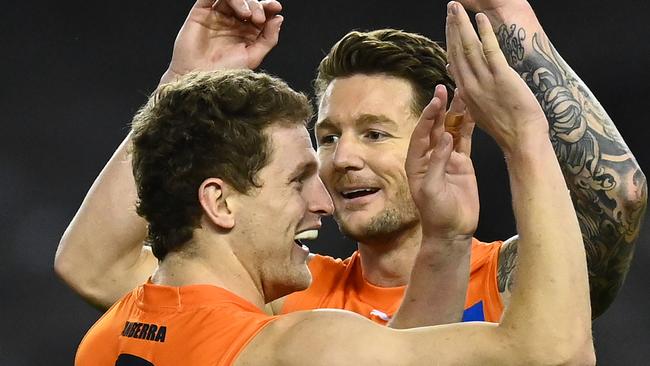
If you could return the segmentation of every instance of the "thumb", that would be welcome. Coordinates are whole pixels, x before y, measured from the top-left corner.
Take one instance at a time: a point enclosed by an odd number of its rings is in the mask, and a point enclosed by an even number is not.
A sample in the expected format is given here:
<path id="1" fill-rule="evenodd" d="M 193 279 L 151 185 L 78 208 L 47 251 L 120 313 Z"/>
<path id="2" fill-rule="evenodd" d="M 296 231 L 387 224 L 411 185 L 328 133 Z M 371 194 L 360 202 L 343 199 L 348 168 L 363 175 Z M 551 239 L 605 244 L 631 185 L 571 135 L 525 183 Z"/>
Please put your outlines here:
<path id="1" fill-rule="evenodd" d="M 260 65 L 264 58 L 271 50 L 271 49 L 277 45 L 279 38 L 280 29 L 284 19 L 281 15 L 276 15 L 265 23 L 263 28 L 255 42 L 248 47 L 249 56 L 251 61 L 249 66 L 251 69 Z"/>
<path id="2" fill-rule="evenodd" d="M 445 131 L 440 137 L 431 153 L 427 175 L 429 182 L 442 182 L 445 177 L 447 164 L 449 161 L 453 148 L 452 139 L 453 141 L 452 135 Z"/>

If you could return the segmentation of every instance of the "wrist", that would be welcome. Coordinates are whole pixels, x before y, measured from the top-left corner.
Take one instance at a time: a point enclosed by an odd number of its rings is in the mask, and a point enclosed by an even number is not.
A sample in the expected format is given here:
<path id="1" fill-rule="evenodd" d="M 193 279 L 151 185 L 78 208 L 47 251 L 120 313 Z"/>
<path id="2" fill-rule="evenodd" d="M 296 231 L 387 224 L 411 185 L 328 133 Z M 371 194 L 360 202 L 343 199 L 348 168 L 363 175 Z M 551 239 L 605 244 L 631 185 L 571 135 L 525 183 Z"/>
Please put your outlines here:
<path id="1" fill-rule="evenodd" d="M 510 24 L 516 22 L 520 22 L 520 18 L 531 15 L 535 17 L 534 12 L 528 1 L 522 0 L 515 0 L 501 6 L 489 9 L 486 9 L 482 11 L 489 19 L 493 27 L 496 28 L 503 24 Z"/>
<path id="2" fill-rule="evenodd" d="M 506 162 L 509 169 L 524 167 L 527 171 L 539 162 L 549 158 L 556 159 L 552 144 L 547 134 L 543 136 L 538 136 L 535 138 L 530 137 L 526 139 L 522 139 L 521 143 L 514 144 L 507 149 L 503 149 Z"/>
<path id="3" fill-rule="evenodd" d="M 466 252 L 471 245 L 472 235 L 462 234 L 457 234 L 441 235 L 439 233 L 428 235 L 424 234 L 422 240 L 422 244 L 419 250 L 434 254 L 447 253 L 449 254 Z"/>
<path id="4" fill-rule="evenodd" d="M 439 272 L 444 271 L 455 270 L 459 265 L 465 261 L 469 261 L 471 254 L 471 248 L 472 236 L 463 236 L 465 237 L 447 238 L 432 237 L 423 239 L 416 261 L 422 263 L 426 263 L 427 267 Z"/>
<path id="5" fill-rule="evenodd" d="M 500 138 L 495 139 L 506 157 L 528 152 L 531 149 L 535 150 L 544 145 L 550 145 L 550 141 L 548 123 L 546 117 L 542 115 L 541 117 L 518 122 L 522 127 L 514 130 Z"/>

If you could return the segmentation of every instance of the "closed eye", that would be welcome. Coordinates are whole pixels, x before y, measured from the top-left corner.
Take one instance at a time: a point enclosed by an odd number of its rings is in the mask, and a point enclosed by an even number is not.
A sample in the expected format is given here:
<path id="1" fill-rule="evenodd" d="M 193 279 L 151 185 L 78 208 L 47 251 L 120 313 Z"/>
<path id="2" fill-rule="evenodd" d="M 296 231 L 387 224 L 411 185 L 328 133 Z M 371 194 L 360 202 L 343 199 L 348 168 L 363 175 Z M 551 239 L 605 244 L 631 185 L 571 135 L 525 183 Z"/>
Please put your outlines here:
<path id="1" fill-rule="evenodd" d="M 298 167 L 290 177 L 294 177 L 289 180 L 289 184 L 299 191 L 301 191 L 306 182 L 311 178 L 317 176 L 318 170 L 318 164 L 314 159 L 313 161 L 307 162 L 300 165 Z"/>
<path id="2" fill-rule="evenodd" d="M 302 189 L 304 185 L 304 178 L 302 177 L 298 178 L 297 178 L 291 181 L 292 186 L 298 190 L 302 190 Z"/>

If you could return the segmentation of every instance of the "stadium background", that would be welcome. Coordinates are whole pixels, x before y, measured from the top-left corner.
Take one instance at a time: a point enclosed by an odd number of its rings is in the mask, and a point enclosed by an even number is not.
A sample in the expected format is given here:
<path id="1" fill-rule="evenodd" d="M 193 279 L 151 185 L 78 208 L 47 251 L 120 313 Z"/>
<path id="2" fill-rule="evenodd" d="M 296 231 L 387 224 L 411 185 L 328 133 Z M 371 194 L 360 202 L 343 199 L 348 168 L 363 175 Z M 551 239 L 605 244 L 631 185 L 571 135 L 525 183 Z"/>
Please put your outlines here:
<path id="1" fill-rule="evenodd" d="M 0 17 L 0 70 L 3 81 L 0 91 L 1 130 L 0 157 L 0 294 L 0 365 L 72 365 L 75 350 L 83 334 L 100 315 L 55 278 L 52 267 L 57 242 L 95 177 L 125 134 L 131 117 L 153 89 L 169 60 L 174 39 L 192 1 L 49 1 L 6 2 Z M 532 1 L 537 14 L 559 52 L 584 80 L 606 108 L 646 173 L 650 174 L 648 93 L 650 55 L 647 1 L 632 1 L 615 3 L 602 0 Z M 309 92 L 316 65 L 328 48 L 348 30 L 393 27 L 421 33 L 437 40 L 444 40 L 445 1 L 303 1 L 287 0 L 283 2 L 285 19 L 279 45 L 267 58 L 261 68 L 287 80 L 296 89 Z M 599 365 L 646 365 L 650 357 L 650 269 L 650 224 L 646 218 L 630 274 L 614 305 L 593 325 Z M 483 240 L 504 239 L 515 233 L 503 160 L 493 142 L 479 131 L 475 138 L 473 155 L 479 181 L 482 209 L 477 236 Z M 355 245 L 344 240 L 330 221 L 318 241 L 310 246 L 313 252 L 346 257 Z"/>

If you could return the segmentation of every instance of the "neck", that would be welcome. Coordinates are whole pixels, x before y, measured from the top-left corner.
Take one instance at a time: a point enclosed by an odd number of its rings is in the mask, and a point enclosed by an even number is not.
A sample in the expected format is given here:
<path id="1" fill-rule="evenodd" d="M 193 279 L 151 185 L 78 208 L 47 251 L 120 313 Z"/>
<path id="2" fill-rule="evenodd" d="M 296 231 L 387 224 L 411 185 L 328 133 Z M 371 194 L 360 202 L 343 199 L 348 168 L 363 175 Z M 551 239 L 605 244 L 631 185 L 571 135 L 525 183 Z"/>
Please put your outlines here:
<path id="1" fill-rule="evenodd" d="M 390 237 L 390 239 L 382 242 L 377 241 L 371 242 L 366 241 L 358 243 L 358 249 L 361 255 L 361 262 L 364 278 L 373 285 L 383 287 L 394 287 L 406 285 L 410 278 L 411 271 L 420 247 L 422 235 L 420 225 L 416 225 Z"/>
<path id="2" fill-rule="evenodd" d="M 232 250 L 228 243 L 215 240 L 202 240 L 195 235 L 195 239 L 184 245 L 185 250 L 168 253 L 160 263 L 158 268 L 152 277 L 152 283 L 169 286 L 183 286 L 199 284 L 206 284 L 220 287 L 232 292 L 264 310 L 265 301 L 261 288 L 241 263 Z"/>

